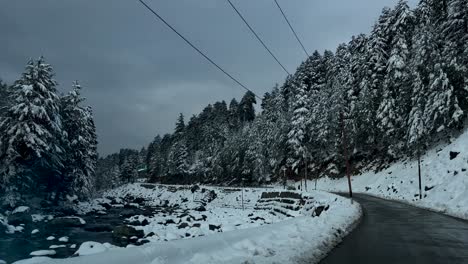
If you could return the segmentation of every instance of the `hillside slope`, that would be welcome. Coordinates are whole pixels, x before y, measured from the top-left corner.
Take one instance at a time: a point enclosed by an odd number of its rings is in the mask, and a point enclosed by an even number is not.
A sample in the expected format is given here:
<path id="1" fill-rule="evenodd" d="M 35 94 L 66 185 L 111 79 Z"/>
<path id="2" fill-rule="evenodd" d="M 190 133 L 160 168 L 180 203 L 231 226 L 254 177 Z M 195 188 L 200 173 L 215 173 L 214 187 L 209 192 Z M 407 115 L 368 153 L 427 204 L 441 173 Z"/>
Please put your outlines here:
<path id="1" fill-rule="evenodd" d="M 468 219 L 468 131 L 456 138 L 450 145 L 434 147 L 421 157 L 422 190 L 423 198 L 419 200 L 418 175 L 418 171 L 417 160 L 411 160 L 399 162 L 382 171 L 376 173 L 372 171 L 365 172 L 357 176 L 352 176 L 352 187 L 354 192 L 360 192 L 388 199 L 400 200 L 414 205 L 420 207 L 442 212 L 446 214 L 461 218 Z M 318 189 L 336 192 L 348 192 L 348 185 L 346 177 L 336 180 L 328 178 L 323 178 L 318 181 Z"/>

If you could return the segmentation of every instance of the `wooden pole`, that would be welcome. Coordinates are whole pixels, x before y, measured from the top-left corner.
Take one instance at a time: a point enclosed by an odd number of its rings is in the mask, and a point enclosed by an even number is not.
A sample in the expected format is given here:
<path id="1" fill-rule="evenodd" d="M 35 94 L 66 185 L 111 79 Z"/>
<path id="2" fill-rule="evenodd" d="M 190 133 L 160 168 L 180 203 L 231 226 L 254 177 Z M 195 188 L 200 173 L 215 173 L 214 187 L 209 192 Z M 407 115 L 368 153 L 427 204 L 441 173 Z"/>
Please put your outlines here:
<path id="1" fill-rule="evenodd" d="M 348 180 L 349 194 L 349 195 L 352 199 L 352 188 L 350 176 L 350 168 L 347 150 L 347 142 L 345 126 L 344 121 L 344 116 L 342 111 L 341 114 L 342 131 L 343 141 L 343 149 L 346 166 L 346 172 Z"/>
<path id="2" fill-rule="evenodd" d="M 244 201 L 243 197 L 244 187 L 242 187 L 241 202 L 242 200 L 242 210 L 244 210 Z"/>
<path id="3" fill-rule="evenodd" d="M 286 168 L 283 168 L 283 175 L 284 173 L 283 177 L 285 177 L 283 179 L 284 189 L 286 189 L 287 180 L 286 175 Z"/>
<path id="4" fill-rule="evenodd" d="M 422 198 L 422 191 L 421 174 L 421 169 L 420 154 L 420 150 L 418 146 L 418 170 L 419 186 L 419 196 L 421 200 Z"/>
<path id="5" fill-rule="evenodd" d="M 307 173 L 307 168 L 308 170 L 307 165 L 307 156 L 305 159 L 305 183 L 304 181 L 305 187 L 305 191 L 307 191 L 307 178 L 308 180 Z"/>
<path id="6" fill-rule="evenodd" d="M 300 169 L 299 169 L 300 183 L 300 189 L 302 192 L 303 188 L 303 178 L 304 177 L 300 176 Z"/>
<path id="7" fill-rule="evenodd" d="M 317 190 L 317 186 L 318 174 L 316 174 L 315 177 L 315 188 L 313 189 Z"/>

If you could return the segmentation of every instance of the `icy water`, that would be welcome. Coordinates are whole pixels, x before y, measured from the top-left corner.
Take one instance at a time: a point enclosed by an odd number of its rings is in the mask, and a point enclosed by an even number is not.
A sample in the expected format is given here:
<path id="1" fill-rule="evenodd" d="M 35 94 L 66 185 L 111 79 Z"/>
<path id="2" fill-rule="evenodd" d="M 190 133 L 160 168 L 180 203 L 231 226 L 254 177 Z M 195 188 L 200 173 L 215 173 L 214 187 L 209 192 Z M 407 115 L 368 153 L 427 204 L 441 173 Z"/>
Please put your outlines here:
<path id="1" fill-rule="evenodd" d="M 111 229 L 119 225 L 126 224 L 125 219 L 127 219 L 129 214 L 152 214 L 160 210 L 149 207 L 144 209 L 112 208 L 108 210 L 106 215 L 94 214 L 85 216 L 81 216 L 87 223 L 82 227 L 77 227 L 55 228 L 43 222 L 35 223 L 35 227 L 41 231 L 33 235 L 31 233 L 31 229 L 27 228 L 21 233 L 10 234 L 0 233 L 0 259 L 10 263 L 19 260 L 31 257 L 29 253 L 39 250 L 48 250 L 51 245 L 65 245 L 66 247 L 53 249 L 56 251 L 56 255 L 50 257 L 59 258 L 64 258 L 71 257 L 76 251 L 82 242 L 93 241 L 102 243 L 107 242 L 113 244 Z M 98 232 L 85 230 L 94 226 L 106 227 L 110 231 L 100 231 Z M 69 242 L 60 242 L 58 239 L 65 236 L 69 238 Z M 50 236 L 54 236 L 56 239 L 49 241 L 45 239 Z M 76 248 L 69 248 L 75 243 Z"/>

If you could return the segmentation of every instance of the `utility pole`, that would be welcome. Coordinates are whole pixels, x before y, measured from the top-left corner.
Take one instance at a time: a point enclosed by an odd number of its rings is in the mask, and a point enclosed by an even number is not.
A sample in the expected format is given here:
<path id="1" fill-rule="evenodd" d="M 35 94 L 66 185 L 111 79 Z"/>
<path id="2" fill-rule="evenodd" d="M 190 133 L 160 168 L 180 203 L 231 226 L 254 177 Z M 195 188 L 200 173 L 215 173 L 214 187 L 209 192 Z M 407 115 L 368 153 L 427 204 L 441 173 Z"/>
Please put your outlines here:
<path id="1" fill-rule="evenodd" d="M 421 174 L 421 170 L 420 153 L 420 147 L 418 143 L 418 170 L 419 186 L 419 196 L 421 201 L 422 197 L 422 191 Z"/>
<path id="2" fill-rule="evenodd" d="M 242 185 L 241 192 L 241 196 L 242 210 L 244 210 L 244 199 L 243 195 L 244 191 L 244 186 L 245 178 L 242 178 Z"/>
<path id="3" fill-rule="evenodd" d="M 307 156 L 305 159 L 305 191 L 307 191 L 307 169 L 308 171 L 307 164 Z"/>
<path id="4" fill-rule="evenodd" d="M 318 175 L 316 172 L 315 179 L 315 188 L 313 189 L 317 190 L 317 185 Z"/>
<path id="5" fill-rule="evenodd" d="M 342 129 L 343 145 L 343 149 L 346 166 L 346 172 L 348 180 L 349 194 L 349 195 L 352 199 L 352 190 L 350 174 L 350 168 L 347 150 L 347 140 L 346 135 L 345 124 L 344 115 L 342 111 L 341 113 L 341 119 Z"/>
<path id="6" fill-rule="evenodd" d="M 286 167 L 283 167 L 283 181 L 284 189 L 286 189 L 287 180 L 286 175 L 286 169 L 287 171 Z"/>
<path id="7" fill-rule="evenodd" d="M 303 188 L 303 178 L 300 174 L 300 168 L 298 171 L 300 179 L 300 189 L 302 192 Z"/>

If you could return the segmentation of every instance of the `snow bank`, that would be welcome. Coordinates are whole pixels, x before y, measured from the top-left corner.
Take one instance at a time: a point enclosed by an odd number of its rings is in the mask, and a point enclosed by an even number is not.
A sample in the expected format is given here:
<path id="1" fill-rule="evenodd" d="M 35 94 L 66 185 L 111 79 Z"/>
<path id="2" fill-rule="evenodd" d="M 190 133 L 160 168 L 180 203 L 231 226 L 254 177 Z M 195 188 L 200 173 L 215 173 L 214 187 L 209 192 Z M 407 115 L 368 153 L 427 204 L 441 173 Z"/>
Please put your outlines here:
<path id="1" fill-rule="evenodd" d="M 75 253 L 76 255 L 81 256 L 91 255 L 107 251 L 109 248 L 113 248 L 112 247 L 110 244 L 106 243 L 107 244 L 103 244 L 96 242 L 84 242 Z"/>
<path id="2" fill-rule="evenodd" d="M 317 262 L 347 234 L 360 217 L 361 209 L 357 203 L 353 203 L 349 200 L 332 194 L 317 191 L 307 194 L 311 199 L 329 204 L 328 210 L 322 212 L 319 217 L 301 216 L 273 224 L 233 231 L 214 234 L 196 238 L 163 242 L 153 242 L 139 247 L 111 249 L 97 254 L 62 260 L 45 259 L 43 263 L 83 264 L 102 263 L 112 263 L 116 264 L 125 263 L 142 264 L 179 263 L 294 263 L 298 261 Z"/>
<path id="3" fill-rule="evenodd" d="M 435 148 L 431 150 L 421 158 L 422 185 L 423 199 L 419 200 L 418 173 L 417 160 L 406 161 L 395 163 L 387 169 L 377 173 L 370 171 L 352 177 L 352 183 L 353 191 L 367 194 L 388 199 L 392 199 L 402 201 L 420 207 L 444 213 L 453 216 L 461 218 L 468 219 L 468 132 L 465 132 L 449 145 Z M 348 192 L 347 178 L 335 180 L 324 178 L 318 180 L 318 189 L 336 192 Z"/>
<path id="4" fill-rule="evenodd" d="M 32 256 L 40 256 L 55 255 L 56 253 L 56 251 L 54 250 L 37 250 L 39 251 L 34 251 L 29 254 Z"/>

